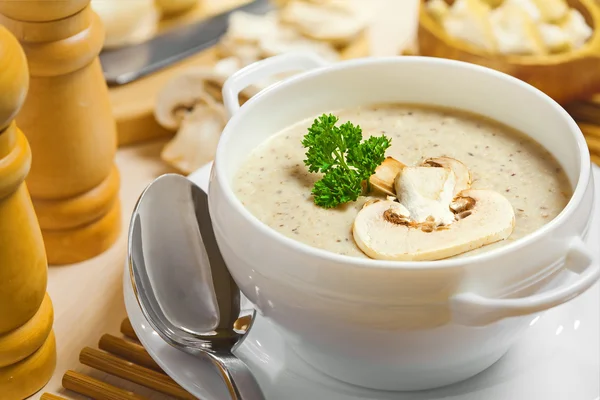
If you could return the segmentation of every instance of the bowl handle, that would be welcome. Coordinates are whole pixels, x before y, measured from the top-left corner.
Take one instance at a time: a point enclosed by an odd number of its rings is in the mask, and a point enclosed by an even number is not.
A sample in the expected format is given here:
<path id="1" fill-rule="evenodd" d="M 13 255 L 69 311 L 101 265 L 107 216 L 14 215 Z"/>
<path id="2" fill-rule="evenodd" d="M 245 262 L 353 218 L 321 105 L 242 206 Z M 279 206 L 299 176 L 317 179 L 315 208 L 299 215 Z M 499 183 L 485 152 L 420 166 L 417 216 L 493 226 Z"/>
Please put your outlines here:
<path id="1" fill-rule="evenodd" d="M 500 299 L 488 298 L 472 292 L 462 293 L 451 298 L 451 306 L 453 317 L 453 321 L 459 324 L 471 326 L 481 326 L 493 323 L 502 319 L 507 318 L 528 315 L 544 311 L 564 303 L 576 297 L 584 292 L 597 282 L 600 277 L 600 263 L 594 257 L 581 239 L 577 237 L 571 241 L 565 260 L 565 268 L 578 274 L 577 280 L 562 283 L 559 287 L 537 294 L 522 298 L 510 299 Z"/>
<path id="2" fill-rule="evenodd" d="M 251 64 L 238 71 L 229 77 L 223 86 L 222 93 L 225 107 L 229 117 L 233 116 L 240 108 L 239 99 L 239 93 L 245 88 L 259 81 L 280 73 L 298 70 L 307 70 L 322 67 L 328 65 L 329 63 L 314 53 L 304 52 L 294 52 L 271 57 Z"/>

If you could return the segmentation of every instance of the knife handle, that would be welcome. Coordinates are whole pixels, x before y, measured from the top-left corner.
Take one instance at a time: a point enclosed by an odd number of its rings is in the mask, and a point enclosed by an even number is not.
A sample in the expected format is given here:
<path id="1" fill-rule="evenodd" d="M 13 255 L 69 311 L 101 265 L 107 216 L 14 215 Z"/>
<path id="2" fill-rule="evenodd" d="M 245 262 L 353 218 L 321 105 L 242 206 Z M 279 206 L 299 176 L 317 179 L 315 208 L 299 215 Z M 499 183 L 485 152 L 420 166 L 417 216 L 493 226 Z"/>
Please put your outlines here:
<path id="1" fill-rule="evenodd" d="M 293 71 L 308 70 L 327 66 L 329 63 L 314 53 L 304 52 L 294 52 L 271 57 L 254 63 L 249 65 L 230 76 L 225 83 L 222 90 L 224 104 L 230 119 L 240 108 L 239 99 L 239 93 L 247 87 L 255 83 L 281 73 Z"/>

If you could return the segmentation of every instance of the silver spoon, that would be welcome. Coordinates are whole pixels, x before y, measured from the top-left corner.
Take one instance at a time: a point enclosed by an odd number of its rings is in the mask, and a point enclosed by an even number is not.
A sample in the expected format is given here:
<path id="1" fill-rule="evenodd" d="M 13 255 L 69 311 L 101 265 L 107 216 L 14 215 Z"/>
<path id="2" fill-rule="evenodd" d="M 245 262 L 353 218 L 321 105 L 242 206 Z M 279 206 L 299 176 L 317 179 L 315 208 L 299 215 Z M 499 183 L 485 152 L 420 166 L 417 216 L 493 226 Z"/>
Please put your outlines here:
<path id="1" fill-rule="evenodd" d="M 208 358 L 217 368 L 224 380 L 233 400 L 263 400 L 264 396 L 248 367 L 231 352 L 241 343 L 243 335 L 234 329 L 234 324 L 240 315 L 240 293 L 227 268 L 216 243 L 208 209 L 208 199 L 205 192 L 185 177 L 174 174 L 166 174 L 153 181 L 142 193 L 134 209 L 129 229 L 128 260 L 135 295 L 142 311 L 151 326 L 168 344 L 187 353 Z"/>

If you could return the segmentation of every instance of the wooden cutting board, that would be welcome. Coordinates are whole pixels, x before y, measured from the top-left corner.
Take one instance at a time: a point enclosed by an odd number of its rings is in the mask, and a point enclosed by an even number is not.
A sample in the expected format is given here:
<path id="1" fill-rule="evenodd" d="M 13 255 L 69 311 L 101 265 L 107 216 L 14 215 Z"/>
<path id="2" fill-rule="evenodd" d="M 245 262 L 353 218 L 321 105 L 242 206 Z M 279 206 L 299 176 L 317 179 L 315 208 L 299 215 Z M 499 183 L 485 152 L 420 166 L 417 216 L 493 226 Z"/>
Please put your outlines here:
<path id="1" fill-rule="evenodd" d="M 211 48 L 160 71 L 131 83 L 109 89 L 113 110 L 117 125 L 119 147 L 157 138 L 173 135 L 175 133 L 160 126 L 154 119 L 153 110 L 157 93 L 164 84 L 175 75 L 190 67 L 214 64 L 218 60 L 215 50 Z M 250 0 L 200 0 L 199 6 L 189 12 L 179 17 L 161 21 L 158 33 L 184 24 L 201 20 L 248 2 Z M 365 33 L 342 52 L 342 58 L 347 59 L 360 57 L 368 55 L 369 45 L 368 35 Z"/>
<path id="2" fill-rule="evenodd" d="M 210 65 L 216 61 L 216 56 L 213 49 L 208 49 L 169 67 L 126 85 L 115 87 L 109 89 L 113 110 L 117 125 L 118 141 L 120 146 L 174 134 L 156 123 L 153 114 L 153 110 L 156 94 L 161 87 L 173 76 L 185 69 L 200 65 Z M 215 15 L 248 2 L 250 0 L 199 0 L 198 6 L 184 14 L 163 20 L 160 23 L 157 34 L 173 28 L 208 18 Z"/>

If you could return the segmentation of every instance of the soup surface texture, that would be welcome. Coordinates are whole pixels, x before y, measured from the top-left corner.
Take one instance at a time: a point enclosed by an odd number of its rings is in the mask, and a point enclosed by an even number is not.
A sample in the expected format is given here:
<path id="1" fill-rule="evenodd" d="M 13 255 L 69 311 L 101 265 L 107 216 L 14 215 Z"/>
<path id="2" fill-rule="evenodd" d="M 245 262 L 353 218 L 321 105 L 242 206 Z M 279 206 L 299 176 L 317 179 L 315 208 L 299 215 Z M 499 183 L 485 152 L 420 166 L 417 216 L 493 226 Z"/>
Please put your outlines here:
<path id="1" fill-rule="evenodd" d="M 567 203 L 572 193 L 567 177 L 554 157 L 534 140 L 504 125 L 473 115 L 454 110 L 408 105 L 387 104 L 332 111 L 340 119 L 339 124 L 349 121 L 363 129 L 363 138 L 385 134 L 393 143 L 386 153 L 408 165 L 415 165 L 428 157 L 448 156 L 461 161 L 470 169 L 473 189 L 489 189 L 502 193 L 514 207 L 516 221 L 514 230 L 508 239 L 466 253 L 461 256 L 475 254 L 505 245 L 536 230 L 558 215 Z M 322 175 L 309 172 L 303 162 L 306 150 L 300 142 L 314 120 L 311 118 L 300 122 L 276 134 L 257 147 L 241 165 L 234 182 L 234 190 L 246 208 L 262 222 L 284 235 L 314 247 L 345 255 L 367 257 L 355 244 L 352 233 L 352 224 L 358 212 L 370 196 L 362 196 L 355 202 L 346 204 L 333 209 L 324 209 L 314 204 L 310 189 Z"/>

